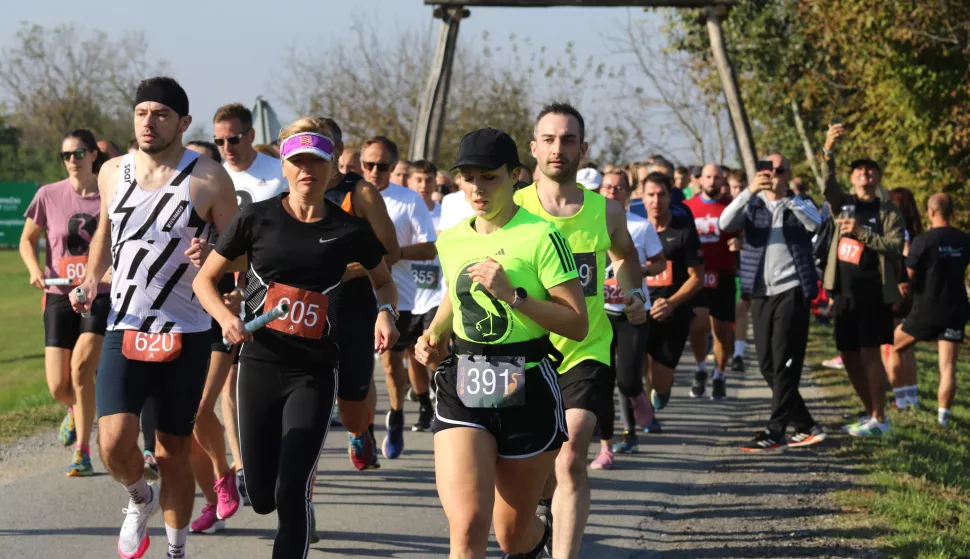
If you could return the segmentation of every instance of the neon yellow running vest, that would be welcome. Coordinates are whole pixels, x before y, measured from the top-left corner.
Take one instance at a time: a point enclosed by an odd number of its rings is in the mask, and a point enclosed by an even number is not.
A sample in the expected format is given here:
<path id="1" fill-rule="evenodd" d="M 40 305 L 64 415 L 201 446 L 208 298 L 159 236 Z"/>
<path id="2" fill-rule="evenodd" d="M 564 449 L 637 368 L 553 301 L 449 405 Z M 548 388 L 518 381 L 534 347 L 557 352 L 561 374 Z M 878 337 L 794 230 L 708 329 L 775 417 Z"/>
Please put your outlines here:
<path id="1" fill-rule="evenodd" d="M 554 224 L 566 239 L 573 251 L 586 302 L 589 321 L 588 335 L 583 341 L 577 342 L 551 333 L 551 340 L 557 349 L 563 353 L 564 359 L 558 370 L 561 375 L 585 360 L 593 360 L 608 366 L 611 362 L 610 353 L 612 338 L 612 330 L 604 306 L 603 286 L 605 278 L 607 251 L 611 245 L 607 223 L 606 198 L 581 186 L 584 193 L 583 205 L 579 212 L 569 217 L 556 217 L 545 211 L 538 197 L 537 184 L 533 184 L 515 193 L 515 201 L 526 210 Z"/>

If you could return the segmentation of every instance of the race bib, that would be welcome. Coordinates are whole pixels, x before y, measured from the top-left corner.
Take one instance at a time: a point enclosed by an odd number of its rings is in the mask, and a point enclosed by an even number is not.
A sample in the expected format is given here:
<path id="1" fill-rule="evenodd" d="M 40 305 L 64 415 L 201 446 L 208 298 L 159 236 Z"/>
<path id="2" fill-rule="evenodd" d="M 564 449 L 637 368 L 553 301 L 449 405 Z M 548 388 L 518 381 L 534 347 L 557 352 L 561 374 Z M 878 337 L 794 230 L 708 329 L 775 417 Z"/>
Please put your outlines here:
<path id="1" fill-rule="evenodd" d="M 611 278 L 604 281 L 604 299 L 606 304 L 624 304 L 624 294 L 621 287 L 620 287 L 616 278 Z"/>
<path id="2" fill-rule="evenodd" d="M 67 278 L 72 280 L 72 286 L 80 285 L 85 275 L 88 255 L 80 255 L 74 256 L 63 257 L 59 259 L 57 273 L 60 278 Z"/>
<path id="3" fill-rule="evenodd" d="M 705 272 L 704 277 L 704 287 L 713 289 L 718 287 L 719 283 L 719 274 L 716 272 Z"/>
<path id="4" fill-rule="evenodd" d="M 468 408 L 497 408 L 525 406 L 525 358 L 520 356 L 514 357 L 490 357 L 471 355 L 461 355 L 458 360 L 457 371 L 457 390 L 461 401 Z"/>
<path id="5" fill-rule="evenodd" d="M 673 263 L 671 260 L 667 260 L 665 270 L 660 274 L 645 277 L 645 282 L 648 287 L 667 287 L 673 285 L 673 276 L 672 269 Z"/>
<path id="6" fill-rule="evenodd" d="M 440 282 L 440 267 L 435 265 L 421 264 L 412 264 L 411 269 L 414 280 L 418 289 L 437 290 Z"/>
<path id="7" fill-rule="evenodd" d="M 322 339 L 325 331 L 328 308 L 328 295 L 275 283 L 270 283 L 268 288 L 264 305 L 264 312 L 269 312 L 281 302 L 285 303 L 290 309 L 287 313 L 270 323 L 265 327 L 287 334 L 309 339 L 318 340 Z"/>
<path id="8" fill-rule="evenodd" d="M 597 294 L 597 262 L 595 253 L 575 253 L 574 256 L 579 276 L 583 290 L 584 297 L 595 297 Z"/>
<path id="9" fill-rule="evenodd" d="M 840 240 L 838 247 L 838 260 L 848 263 L 859 265 L 864 249 L 864 245 L 860 242 L 854 239 L 843 237 Z"/>
<path id="10" fill-rule="evenodd" d="M 122 353 L 127 359 L 146 362 L 171 362 L 179 356 L 182 348 L 181 333 L 148 333 L 131 330 L 125 330 L 123 339 Z"/>

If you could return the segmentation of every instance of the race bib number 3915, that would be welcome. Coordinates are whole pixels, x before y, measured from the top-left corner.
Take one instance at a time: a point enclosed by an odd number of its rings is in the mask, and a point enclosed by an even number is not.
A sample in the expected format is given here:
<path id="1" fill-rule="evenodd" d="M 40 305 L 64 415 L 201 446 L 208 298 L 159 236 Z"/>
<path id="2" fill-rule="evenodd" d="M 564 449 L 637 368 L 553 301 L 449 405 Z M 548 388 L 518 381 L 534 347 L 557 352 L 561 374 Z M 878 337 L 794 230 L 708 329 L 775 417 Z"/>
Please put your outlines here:
<path id="1" fill-rule="evenodd" d="M 464 405 L 469 408 L 499 408 L 525 405 L 525 357 L 493 357 L 462 355 L 458 358 L 456 386 L 459 397 Z"/>
<path id="2" fill-rule="evenodd" d="M 285 303 L 289 308 L 288 312 L 267 325 L 268 328 L 287 334 L 314 340 L 322 339 L 326 326 L 328 307 L 328 295 L 305 290 L 277 283 L 270 283 L 268 288 L 264 305 L 264 312 L 268 312 L 277 306 L 281 302 Z"/>

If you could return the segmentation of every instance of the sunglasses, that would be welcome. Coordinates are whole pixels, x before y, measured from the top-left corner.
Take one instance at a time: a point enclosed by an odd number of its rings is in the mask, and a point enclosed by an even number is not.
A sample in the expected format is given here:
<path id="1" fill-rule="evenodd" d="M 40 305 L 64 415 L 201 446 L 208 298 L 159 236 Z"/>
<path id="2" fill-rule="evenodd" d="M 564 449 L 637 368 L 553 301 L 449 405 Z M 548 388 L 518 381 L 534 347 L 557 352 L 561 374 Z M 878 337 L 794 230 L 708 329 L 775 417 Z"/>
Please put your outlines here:
<path id="1" fill-rule="evenodd" d="M 378 171 L 382 173 L 386 172 L 390 169 L 391 165 L 390 163 L 368 162 L 362 161 L 361 163 L 363 168 L 368 171 L 372 171 L 376 167 Z"/>
<path id="2" fill-rule="evenodd" d="M 71 151 L 61 152 L 60 157 L 61 155 L 62 160 L 66 162 L 70 160 L 72 156 L 77 160 L 81 160 L 85 157 L 88 150 L 83 148 L 82 148 Z"/>
<path id="3" fill-rule="evenodd" d="M 213 142 L 219 147 L 223 147 L 226 142 L 230 145 L 238 145 L 240 142 L 243 136 L 247 134 L 251 128 L 236 135 L 226 138 L 213 138 Z"/>
<path id="4" fill-rule="evenodd" d="M 785 167 L 781 166 L 779 167 L 775 167 L 774 169 L 774 173 L 780 175 L 785 174 L 787 170 Z"/>

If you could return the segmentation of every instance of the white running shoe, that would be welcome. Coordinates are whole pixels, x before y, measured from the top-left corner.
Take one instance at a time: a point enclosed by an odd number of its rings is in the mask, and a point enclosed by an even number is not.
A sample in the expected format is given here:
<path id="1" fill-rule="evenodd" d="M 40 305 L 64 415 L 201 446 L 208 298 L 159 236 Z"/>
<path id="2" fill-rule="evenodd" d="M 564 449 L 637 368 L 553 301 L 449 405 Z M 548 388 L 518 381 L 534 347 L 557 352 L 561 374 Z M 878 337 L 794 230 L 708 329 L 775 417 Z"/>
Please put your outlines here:
<path id="1" fill-rule="evenodd" d="M 118 554 L 123 559 L 137 559 L 143 557 L 147 551 L 150 541 L 147 531 L 149 519 L 159 510 L 159 489 L 153 485 L 149 485 L 152 494 L 151 498 L 147 504 L 140 506 L 130 501 L 128 507 L 121 511 L 127 515 L 122 526 L 118 543 Z"/>

